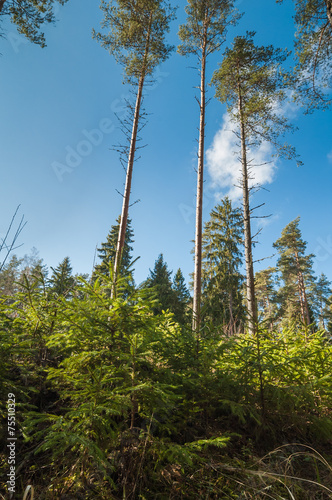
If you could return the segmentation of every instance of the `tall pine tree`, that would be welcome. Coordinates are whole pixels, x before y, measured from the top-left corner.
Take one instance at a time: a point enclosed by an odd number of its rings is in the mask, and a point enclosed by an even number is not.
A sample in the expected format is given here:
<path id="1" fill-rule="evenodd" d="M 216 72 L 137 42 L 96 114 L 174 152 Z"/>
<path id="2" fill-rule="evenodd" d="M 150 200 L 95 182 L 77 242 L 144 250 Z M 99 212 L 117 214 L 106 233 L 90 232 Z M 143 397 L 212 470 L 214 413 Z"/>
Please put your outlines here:
<path id="1" fill-rule="evenodd" d="M 103 28 L 109 30 L 107 34 L 93 33 L 97 39 L 115 58 L 125 68 L 125 81 L 136 88 L 136 102 L 134 112 L 130 142 L 127 161 L 127 170 L 121 217 L 114 266 L 114 278 L 116 283 L 116 277 L 122 261 L 125 242 L 134 161 L 135 157 L 137 137 L 141 115 L 141 108 L 144 86 L 148 77 L 152 77 L 154 71 L 158 65 L 167 59 L 173 48 L 165 42 L 165 35 L 169 30 L 170 21 L 174 18 L 174 9 L 163 0 L 114 0 L 108 3 L 102 0 L 101 5 L 104 15 Z"/>
<path id="2" fill-rule="evenodd" d="M 222 103 L 226 103 L 228 112 L 235 125 L 235 131 L 240 140 L 242 177 L 244 236 L 246 272 L 246 289 L 249 331 L 253 333 L 256 327 L 257 319 L 252 248 L 253 248 L 251 225 L 251 210 L 249 196 L 250 192 L 249 188 L 250 166 L 251 162 L 250 153 L 253 147 L 258 146 L 265 140 L 275 147 L 277 155 L 292 158 L 295 154 L 294 149 L 284 144 L 279 144 L 279 138 L 292 128 L 280 111 L 280 106 L 286 97 L 284 91 L 285 81 L 279 65 L 287 58 L 287 52 L 270 46 L 266 47 L 256 47 L 253 40 L 254 33 L 250 32 L 243 36 L 236 37 L 231 48 L 226 50 L 223 61 L 213 75 L 212 82 L 216 87 L 216 96 Z"/>
<path id="3" fill-rule="evenodd" d="M 233 0 L 189 0 L 186 9 L 187 17 L 186 24 L 180 25 L 179 36 L 182 42 L 178 49 L 183 56 L 194 55 L 197 61 L 200 78 L 200 84 L 199 88 L 200 96 L 198 100 L 200 111 L 199 127 L 197 181 L 196 212 L 195 249 L 194 290 L 193 305 L 193 330 L 198 334 L 200 328 L 201 288 L 202 242 L 203 185 L 204 161 L 205 120 L 206 102 L 206 67 L 208 56 L 219 49 L 225 40 L 228 24 L 234 24 L 237 18 L 233 10 Z"/>

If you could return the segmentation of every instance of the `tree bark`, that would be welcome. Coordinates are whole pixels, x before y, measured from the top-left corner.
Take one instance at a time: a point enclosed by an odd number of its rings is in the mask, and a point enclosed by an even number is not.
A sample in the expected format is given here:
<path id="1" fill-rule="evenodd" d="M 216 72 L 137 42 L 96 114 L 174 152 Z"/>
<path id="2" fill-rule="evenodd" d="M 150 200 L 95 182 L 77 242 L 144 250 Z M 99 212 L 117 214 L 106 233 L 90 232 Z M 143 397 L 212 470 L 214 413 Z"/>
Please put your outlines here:
<path id="1" fill-rule="evenodd" d="M 140 79 L 139 80 L 134 115 L 131 138 L 127 167 L 126 181 L 120 223 L 115 260 L 114 269 L 113 283 L 111 297 L 113 298 L 115 293 L 117 278 L 120 266 L 125 241 L 125 237 L 128 217 L 130 196 L 131 191 L 132 175 L 135 156 L 138 129 L 143 92 L 146 70 L 146 62 L 149 50 L 151 32 L 152 16 L 151 12 L 149 23 L 149 27 L 147 35 L 145 51 Z"/>
<path id="2" fill-rule="evenodd" d="M 310 318 L 307 300 L 305 286 L 302 272 L 300 266 L 298 253 L 299 252 L 295 251 L 295 256 L 298 273 L 298 283 L 300 298 L 301 307 L 301 311 L 302 317 L 304 324 L 309 325 L 310 323 Z"/>
<path id="3" fill-rule="evenodd" d="M 327 13 L 328 20 L 332 28 L 332 0 L 325 0 L 326 5 Z"/>
<path id="4" fill-rule="evenodd" d="M 249 197 L 248 176 L 247 153 L 246 138 L 243 114 L 243 110 L 241 88 L 239 82 L 238 87 L 238 108 L 240 120 L 241 150 L 242 176 L 243 202 L 244 234 L 245 255 L 246 271 L 246 289 L 247 303 L 248 317 L 249 333 L 254 334 L 256 329 L 257 317 L 255 301 L 255 296 L 254 273 L 253 269 L 252 244 L 250 214 Z"/>
<path id="5" fill-rule="evenodd" d="M 195 243 L 195 259 L 194 282 L 193 311 L 193 319 L 192 328 L 197 336 L 197 352 L 199 348 L 199 332 L 201 320 L 200 310 L 201 306 L 201 278 L 202 256 L 202 222 L 203 200 L 203 183 L 204 161 L 205 120 L 205 113 L 206 103 L 205 96 L 206 90 L 205 91 L 206 54 L 207 35 L 205 29 L 202 48 L 201 65 L 200 100 L 200 122 L 199 137 L 198 160 L 197 183 L 196 214 Z"/>
<path id="6" fill-rule="evenodd" d="M 132 176 L 135 154 L 136 148 L 136 144 L 142 98 L 144 82 L 144 75 L 140 77 L 136 100 L 133 124 L 127 168 L 126 181 L 122 209 L 119 231 L 117 245 L 114 267 L 114 285 L 115 285 L 121 261 L 125 240 L 125 236 L 128 217 L 130 196 L 131 190 Z"/>
<path id="7" fill-rule="evenodd" d="M 230 315 L 229 332 L 229 336 L 233 336 L 235 333 L 235 322 L 233 314 L 233 295 L 231 290 L 229 293 L 229 311 Z"/>

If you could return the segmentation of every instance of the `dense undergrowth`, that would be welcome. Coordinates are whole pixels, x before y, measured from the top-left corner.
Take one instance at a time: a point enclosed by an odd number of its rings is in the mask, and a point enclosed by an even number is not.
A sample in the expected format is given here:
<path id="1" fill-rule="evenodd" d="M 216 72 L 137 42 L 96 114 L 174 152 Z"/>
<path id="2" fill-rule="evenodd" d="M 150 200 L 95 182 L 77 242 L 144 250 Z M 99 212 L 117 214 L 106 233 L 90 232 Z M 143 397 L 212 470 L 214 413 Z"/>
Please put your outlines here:
<path id="1" fill-rule="evenodd" d="M 295 328 L 271 331 L 261 326 L 255 336 L 245 334 L 227 337 L 219 332 L 203 329 L 198 340 L 190 329 L 175 323 L 170 313 L 152 315 L 154 303 L 150 291 L 130 288 L 125 279 L 120 283 L 117 298 L 110 299 L 111 280 L 101 277 L 92 284 L 83 280 L 70 300 L 51 294 L 40 282 L 20 293 L 14 303 L 3 297 L 1 305 L 1 329 L 0 378 L 2 398 L 1 417 L 5 424 L 7 393 L 15 393 L 17 428 L 16 498 L 22 498 L 27 485 L 33 485 L 35 499 L 238 499 L 272 499 L 320 500 L 332 498 L 331 450 L 332 422 L 331 402 L 332 346 L 325 333 Z M 6 424 L 1 430 L 2 470 L 7 473 Z"/>

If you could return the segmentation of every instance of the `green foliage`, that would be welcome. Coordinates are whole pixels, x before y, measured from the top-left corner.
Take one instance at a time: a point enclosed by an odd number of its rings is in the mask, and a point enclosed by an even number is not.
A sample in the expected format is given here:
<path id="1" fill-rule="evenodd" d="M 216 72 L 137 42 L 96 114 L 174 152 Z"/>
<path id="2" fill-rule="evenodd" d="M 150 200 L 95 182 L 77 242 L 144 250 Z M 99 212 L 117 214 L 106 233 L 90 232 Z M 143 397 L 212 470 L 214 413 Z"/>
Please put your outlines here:
<path id="1" fill-rule="evenodd" d="M 326 109 L 331 103 L 331 98 L 330 94 L 331 86 L 331 80 L 332 60 L 331 56 L 332 44 L 332 5 L 331 0 L 294 0 L 295 6 L 295 21 L 297 30 L 295 34 L 295 50 L 297 63 L 294 69 L 293 78 L 293 83 L 295 90 L 295 99 L 305 106 L 307 112 L 311 112 L 316 109 Z M 284 0 L 276 0 L 281 3 Z"/>
<path id="2" fill-rule="evenodd" d="M 277 268 L 281 275 L 283 282 L 283 287 L 278 291 L 279 299 L 281 306 L 281 314 L 285 322 L 294 321 L 303 322 L 309 324 L 314 320 L 310 316 L 307 298 L 309 292 L 314 286 L 314 278 L 312 269 L 313 259 L 313 254 L 305 255 L 307 243 L 302 239 L 302 235 L 299 227 L 300 219 L 299 217 L 287 225 L 283 230 L 281 236 L 273 245 L 279 251 L 279 258 L 277 262 Z M 306 318 L 309 314 L 309 320 Z"/>
<path id="3" fill-rule="evenodd" d="M 58 295 L 62 295 L 70 299 L 75 283 L 75 279 L 72 275 L 72 269 L 70 263 L 69 257 L 66 257 L 55 269 L 51 268 L 53 273 L 50 279 L 50 283 L 52 292 Z"/>
<path id="4" fill-rule="evenodd" d="M 18 32 L 24 35 L 32 42 L 42 47 L 46 46 L 44 33 L 41 32 L 42 25 L 46 23 L 54 23 L 56 19 L 54 11 L 54 4 L 56 2 L 63 6 L 68 0 L 6 0 L 1 2 L 0 3 L 0 13 L 3 15 L 9 15 L 13 23 L 17 25 Z"/>
<path id="5" fill-rule="evenodd" d="M 185 282 L 185 279 L 180 268 L 179 268 L 176 273 L 174 277 L 172 286 L 174 294 L 174 299 L 173 304 L 171 309 L 174 314 L 174 318 L 179 324 L 183 325 L 187 323 L 190 318 L 190 313 L 189 304 L 191 300 L 190 294 Z"/>
<path id="6" fill-rule="evenodd" d="M 206 1 L 196 0 L 189 0 L 185 9 L 187 14 L 187 19 L 186 24 L 181 25 L 179 31 L 179 36 L 182 42 L 178 49 L 179 53 L 186 56 L 190 54 L 199 55 L 204 46 L 207 55 L 219 49 L 222 44 L 225 40 L 228 25 L 237 23 L 239 16 L 233 8 L 234 0 L 210 0 Z"/>
<path id="7" fill-rule="evenodd" d="M 320 328 L 325 329 L 327 325 L 330 318 L 329 308 L 330 300 L 332 294 L 331 283 L 327 278 L 325 274 L 322 272 L 318 279 L 314 284 L 312 292 L 312 302 L 314 310 L 315 316 L 318 319 Z"/>
<path id="8" fill-rule="evenodd" d="M 262 314 L 262 320 L 269 322 L 271 328 L 272 328 L 278 312 L 277 305 L 277 292 L 276 288 L 277 281 L 276 268 L 269 267 L 269 268 L 260 271 L 255 273 L 255 286 L 257 305 L 258 309 Z"/>
<path id="9" fill-rule="evenodd" d="M 324 444 L 328 442 L 332 426 L 330 410 L 332 401 L 331 382 L 332 365 L 331 346 L 324 332 L 299 331 L 294 328 L 279 332 L 261 329 L 256 336 L 244 335 L 225 336 L 218 331 L 203 331 L 197 353 L 196 339 L 191 329 L 174 322 L 172 313 L 153 314 L 156 303 L 149 288 L 132 288 L 126 296 L 121 290 L 128 290 L 128 277 L 119 279 L 119 292 L 116 298 L 110 299 L 111 277 L 99 274 L 93 283 L 81 278 L 71 299 L 53 293 L 45 281 L 33 284 L 27 280 L 14 305 L 3 299 L 0 305 L 1 360 L 0 379 L 1 391 L 14 391 L 19 402 L 18 434 L 22 459 L 21 477 L 34 484 L 37 495 L 44 499 L 59 498 L 69 489 L 74 498 L 120 498 L 125 497 L 155 499 L 162 491 L 169 497 L 194 498 L 227 491 L 231 498 L 240 498 L 234 477 L 240 477 L 254 499 L 260 483 L 254 474 L 259 466 L 252 464 L 253 447 L 268 450 L 284 441 L 303 440 Z M 270 476 L 265 476 L 276 495 L 280 486 L 272 481 L 273 469 Z M 0 410 L 5 417 L 5 406 Z"/>
<path id="10" fill-rule="evenodd" d="M 101 8 L 104 14 L 103 28 L 109 30 L 107 34 L 93 32 L 93 36 L 115 57 L 116 61 L 123 65 L 125 69 L 125 80 L 132 82 L 152 75 L 155 68 L 169 57 L 173 47 L 165 43 L 165 35 L 169 30 L 169 23 L 175 18 L 175 9 L 160 0 L 136 0 L 132 3 L 121 0 L 110 2 L 101 0 Z"/>
<path id="11" fill-rule="evenodd" d="M 150 276 L 146 279 L 145 285 L 149 288 L 153 288 L 155 292 L 156 299 L 158 300 L 158 306 L 157 303 L 153 310 L 155 314 L 160 314 L 163 310 L 165 311 L 172 308 L 174 301 L 174 294 L 172 286 L 171 276 L 172 272 L 168 270 L 167 262 L 164 262 L 163 254 L 160 254 L 158 258 L 155 262 L 154 269 L 150 271 Z"/>
<path id="12" fill-rule="evenodd" d="M 190 295 L 185 283 L 185 280 L 180 268 L 176 273 L 172 282 L 171 277 L 172 271 L 169 271 L 166 261 L 165 263 L 162 253 L 155 262 L 154 270 L 150 270 L 150 275 L 144 283 L 144 287 L 153 289 L 155 297 L 158 302 L 153 308 L 154 314 L 161 314 L 162 311 L 171 311 L 174 315 L 174 319 L 178 322 L 183 325 L 188 321 L 189 317 L 188 305 L 190 300 Z"/>
<path id="13" fill-rule="evenodd" d="M 93 280 L 97 273 L 98 274 L 110 275 L 110 266 L 114 266 L 120 223 L 120 215 L 117 219 L 116 224 L 112 226 L 107 238 L 106 242 L 101 244 L 101 248 L 98 248 L 98 256 L 102 261 L 94 267 Z M 124 246 L 122 254 L 121 265 L 119 271 L 120 277 L 130 273 L 129 269 L 132 263 L 132 253 L 133 249 L 132 245 L 134 241 L 133 239 L 134 233 L 131 224 L 131 220 L 128 218 L 126 229 Z"/>
<path id="14" fill-rule="evenodd" d="M 239 327 L 244 318 L 243 298 L 240 290 L 243 278 L 238 269 L 242 264 L 242 254 L 241 249 L 243 242 L 243 228 L 242 215 L 240 209 L 233 209 L 230 199 L 226 198 L 211 211 L 210 219 L 206 224 L 203 232 L 202 273 L 202 282 L 203 286 L 202 297 L 204 306 L 203 311 L 203 319 L 205 323 L 209 323 L 216 327 L 224 328 L 228 333 L 233 334 Z"/>
<path id="15" fill-rule="evenodd" d="M 226 104 L 229 115 L 238 127 L 243 126 L 246 140 L 250 142 L 251 147 L 260 145 L 263 141 L 267 141 L 274 146 L 278 156 L 292 158 L 296 156 L 295 149 L 285 143 L 281 144 L 278 139 L 294 129 L 279 110 L 287 96 L 285 92 L 287 86 L 284 73 L 281 69 L 281 65 L 288 56 L 288 51 L 277 49 L 272 46 L 255 46 L 253 39 L 255 32 L 247 32 L 246 36 L 239 36 L 234 39 L 233 46 L 225 51 L 223 61 L 214 73 L 211 83 L 215 85 L 216 89 L 215 95 L 221 102 Z M 239 111 L 238 102 L 239 98 L 242 98 L 241 112 Z"/>
<path id="16" fill-rule="evenodd" d="M 295 328 L 271 335 L 263 331 L 259 331 L 259 350 L 256 339 L 249 335 L 238 337 L 230 347 L 225 344 L 220 346 L 224 352 L 219 365 L 224 374 L 231 376 L 236 380 L 236 393 L 241 394 L 241 398 L 236 402 L 247 405 L 252 409 L 262 404 L 261 395 L 264 399 L 265 411 L 265 425 L 271 426 L 270 431 L 274 428 L 278 428 L 284 418 L 285 420 L 284 430 L 286 437 L 295 428 L 300 434 L 313 433 L 318 440 L 316 422 L 321 421 L 320 436 L 327 436 L 326 432 L 331 430 L 330 408 L 332 394 L 331 390 L 330 361 L 331 346 L 327 342 L 323 332 L 312 334 L 305 330 L 302 335 Z M 263 394 L 259 394 L 260 378 L 261 372 L 263 380 Z"/>

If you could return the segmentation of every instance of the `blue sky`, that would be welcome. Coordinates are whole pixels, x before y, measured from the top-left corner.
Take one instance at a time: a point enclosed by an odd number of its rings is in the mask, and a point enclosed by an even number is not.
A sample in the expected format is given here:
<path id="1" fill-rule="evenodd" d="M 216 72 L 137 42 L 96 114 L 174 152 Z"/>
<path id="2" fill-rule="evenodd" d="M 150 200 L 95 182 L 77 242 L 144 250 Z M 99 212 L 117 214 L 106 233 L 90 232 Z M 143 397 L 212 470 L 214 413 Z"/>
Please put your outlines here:
<path id="1" fill-rule="evenodd" d="M 7 20 L 3 21 L 6 38 L 0 40 L 1 64 L 0 101 L 1 172 L 0 195 L 0 237 L 4 233 L 18 204 L 28 223 L 20 237 L 20 243 L 25 244 L 16 252 L 22 256 L 36 246 L 46 265 L 55 267 L 66 255 L 70 257 L 75 272 L 90 273 L 93 265 L 95 247 L 105 240 L 108 232 L 121 211 L 122 197 L 116 192 L 123 190 L 125 175 L 113 146 L 123 140 L 115 114 L 122 115 L 125 111 L 124 100 L 130 96 L 130 88 L 122 83 L 122 70 L 108 53 L 91 36 L 92 28 L 98 29 L 102 14 L 97 1 L 69 0 L 68 4 L 57 9 L 57 25 L 46 28 L 47 48 L 41 49 L 24 40 Z M 155 85 L 146 92 L 145 107 L 150 116 L 142 135 L 142 144 L 147 144 L 134 168 L 132 201 L 141 200 L 130 209 L 135 235 L 134 255 L 141 257 L 135 265 L 137 283 L 146 278 L 161 251 L 171 270 L 181 267 L 187 280 L 193 269 L 191 250 L 195 224 L 196 160 L 196 144 L 199 110 L 194 98 L 198 77 L 192 68 L 194 60 L 183 58 L 175 52 L 157 71 Z M 302 110 L 289 106 L 288 115 L 299 129 L 289 140 L 295 145 L 304 165 L 298 168 L 294 162 L 278 161 L 266 171 L 257 174 L 269 191 L 263 190 L 254 197 L 253 204 L 267 203 L 261 213 L 273 215 L 264 224 L 255 253 L 255 260 L 273 255 L 272 244 L 290 221 L 301 215 L 302 236 L 308 243 L 308 252 L 316 253 L 315 268 L 317 273 L 325 272 L 332 281 L 331 175 L 332 165 L 331 110 L 304 116 Z M 229 193 L 237 199 L 232 187 L 232 176 L 221 174 L 235 170 L 232 139 L 228 133 L 224 107 L 213 98 L 207 109 L 206 145 L 207 154 L 204 208 L 204 221 L 222 195 Z M 230 44 L 234 36 L 244 34 L 247 29 L 256 31 L 256 43 L 292 49 L 294 28 L 292 22 L 293 2 L 288 0 L 281 5 L 259 0 L 237 2 L 239 10 L 248 8 L 238 26 L 230 29 L 226 45 Z M 168 42 L 178 45 L 177 28 L 185 19 L 184 2 L 180 1 L 177 19 L 173 23 Z M 221 53 L 211 56 L 208 65 L 208 79 L 221 60 Z M 256 264 L 256 270 L 275 264 L 273 258 Z M 269 159 L 268 150 L 259 152 L 264 159 Z"/>

